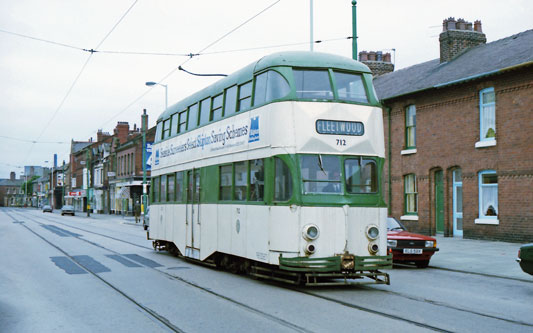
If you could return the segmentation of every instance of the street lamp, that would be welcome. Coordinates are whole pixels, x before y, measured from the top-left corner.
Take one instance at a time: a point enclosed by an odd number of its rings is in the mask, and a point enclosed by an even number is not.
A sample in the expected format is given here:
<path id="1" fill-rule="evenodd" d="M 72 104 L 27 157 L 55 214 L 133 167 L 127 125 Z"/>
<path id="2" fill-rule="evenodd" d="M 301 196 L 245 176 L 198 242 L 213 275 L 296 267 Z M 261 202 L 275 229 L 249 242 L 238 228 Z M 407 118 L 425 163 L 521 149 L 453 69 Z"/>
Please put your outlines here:
<path id="1" fill-rule="evenodd" d="M 166 85 L 159 83 L 150 81 L 145 83 L 147 85 L 145 86 L 150 86 L 159 85 L 164 87 L 165 89 L 165 109 L 169 108 L 168 107 L 168 89 L 167 85 Z"/>

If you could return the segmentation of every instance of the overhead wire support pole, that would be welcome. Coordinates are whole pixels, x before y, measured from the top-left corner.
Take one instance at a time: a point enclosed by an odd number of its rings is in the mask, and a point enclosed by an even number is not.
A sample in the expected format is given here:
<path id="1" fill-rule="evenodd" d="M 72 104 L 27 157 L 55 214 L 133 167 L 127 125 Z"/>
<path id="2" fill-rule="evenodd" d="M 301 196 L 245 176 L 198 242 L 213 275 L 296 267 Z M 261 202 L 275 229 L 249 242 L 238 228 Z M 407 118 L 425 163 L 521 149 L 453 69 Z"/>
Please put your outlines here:
<path id="1" fill-rule="evenodd" d="M 352 54 L 352 58 L 353 60 L 357 60 L 358 51 L 357 50 L 357 34 L 356 13 L 356 8 L 357 2 L 356 0 L 352 0 L 352 30 L 352 49 L 353 53 Z"/>
<path id="2" fill-rule="evenodd" d="M 310 50 L 312 53 L 313 49 L 314 40 L 313 31 L 314 30 L 313 23 L 314 25 L 313 18 L 313 0 L 310 0 Z"/>

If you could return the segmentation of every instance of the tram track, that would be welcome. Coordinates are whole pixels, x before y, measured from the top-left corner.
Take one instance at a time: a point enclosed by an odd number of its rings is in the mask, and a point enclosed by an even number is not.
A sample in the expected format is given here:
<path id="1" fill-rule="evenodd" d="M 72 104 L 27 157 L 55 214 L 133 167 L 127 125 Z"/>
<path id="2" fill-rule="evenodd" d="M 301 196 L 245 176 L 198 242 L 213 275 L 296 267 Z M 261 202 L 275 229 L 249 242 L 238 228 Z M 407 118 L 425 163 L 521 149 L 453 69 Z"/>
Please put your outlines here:
<path id="1" fill-rule="evenodd" d="M 298 332 L 303 332 L 307 333 L 311 331 L 270 314 L 245 304 L 232 298 L 221 294 L 188 280 L 157 269 L 154 267 L 146 267 L 171 279 L 188 285 L 218 298 L 229 302 L 241 308 L 286 327 Z M 152 317 L 167 327 L 174 332 L 186 332 L 174 325 L 167 319 L 156 312 L 144 306 L 128 295 L 118 287 L 103 278 L 85 266 L 78 260 L 69 254 L 64 250 L 53 243 L 27 226 L 21 223 L 22 226 L 48 244 L 62 253 L 93 276 L 117 292 Z M 77 239 L 116 255 L 121 255 L 120 253 L 97 243 L 78 237 Z M 33 223 L 43 224 L 33 218 L 23 217 Z M 21 222 L 5 211 L 4 211 L 12 220 Z M 69 225 L 57 222 L 59 224 L 69 227 Z M 15 213 L 22 215 L 20 212 Z M 115 240 L 119 239 L 111 238 Z"/>
<path id="2" fill-rule="evenodd" d="M 303 289 L 273 282 L 274 284 L 306 295 L 322 299 L 343 306 L 357 310 L 366 312 L 413 325 L 433 331 L 444 332 L 454 332 L 443 328 L 421 322 L 368 307 L 336 299 L 332 297 L 318 294 L 311 290 Z M 388 290 L 372 289 L 367 286 L 360 285 L 359 287 L 364 289 L 396 296 L 415 301 L 445 308 L 491 319 L 503 321 L 508 323 L 528 327 L 533 327 L 533 325 L 525 322 L 510 319 L 496 316 L 456 306 L 442 302 Z M 298 331 L 303 332 L 308 332 L 308 330 L 249 306 L 241 302 L 202 286 L 196 283 L 160 270 L 155 268 L 149 268 L 171 279 L 181 282 L 198 289 L 262 316 Z M 73 226 L 47 218 L 41 217 L 48 221 L 72 228 L 118 241 L 119 239 Z M 81 238 L 77 238 L 90 244 L 115 254 L 121 254 L 97 243 Z M 36 223 L 41 223 L 33 219 L 29 219 Z M 133 245 L 136 245 L 126 241 L 123 242 Z M 464 273 L 460 271 L 456 273 Z M 137 245 L 139 247 L 145 247 Z"/>

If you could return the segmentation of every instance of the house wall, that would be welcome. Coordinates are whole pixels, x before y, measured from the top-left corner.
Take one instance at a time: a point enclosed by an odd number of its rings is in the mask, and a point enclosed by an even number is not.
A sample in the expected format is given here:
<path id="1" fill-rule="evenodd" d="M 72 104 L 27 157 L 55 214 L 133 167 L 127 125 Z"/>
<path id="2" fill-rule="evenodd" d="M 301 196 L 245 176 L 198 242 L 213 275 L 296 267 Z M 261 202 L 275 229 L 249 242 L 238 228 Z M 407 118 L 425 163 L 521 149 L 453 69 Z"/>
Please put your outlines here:
<path id="1" fill-rule="evenodd" d="M 415 172 L 418 183 L 418 221 L 403 221 L 412 231 L 435 235 L 434 174 L 437 169 L 444 172 L 444 235 L 453 237 L 452 182 L 452 170 L 460 166 L 463 176 L 463 236 L 467 238 L 488 239 L 519 242 L 530 242 L 533 238 L 533 141 L 530 136 L 533 131 L 533 72 L 529 66 L 521 69 L 479 80 L 439 89 L 435 89 L 384 102 L 384 121 L 387 150 L 391 158 L 386 163 L 384 188 L 388 199 L 389 184 L 391 189 L 390 214 L 397 218 L 404 216 L 404 191 L 403 176 Z M 498 177 L 498 225 L 475 224 L 479 216 L 479 195 L 478 172 L 489 169 L 496 170 Z M 496 94 L 496 146 L 474 148 L 480 137 L 479 90 L 493 86 Z M 405 106 L 416 104 L 416 154 L 401 155 L 405 145 Z M 390 132 L 391 139 L 389 145 L 389 111 L 390 107 Z M 389 179 L 389 164 L 392 171 Z"/>

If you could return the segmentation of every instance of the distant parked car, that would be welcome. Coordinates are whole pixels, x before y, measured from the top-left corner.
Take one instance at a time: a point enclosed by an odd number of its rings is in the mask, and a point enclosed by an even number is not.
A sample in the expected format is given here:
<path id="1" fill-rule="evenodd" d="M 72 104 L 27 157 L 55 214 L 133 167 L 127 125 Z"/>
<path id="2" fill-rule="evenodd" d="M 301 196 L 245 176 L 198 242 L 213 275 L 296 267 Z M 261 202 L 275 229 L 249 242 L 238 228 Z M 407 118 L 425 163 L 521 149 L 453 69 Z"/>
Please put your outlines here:
<path id="1" fill-rule="evenodd" d="M 393 255 L 393 263 L 401 263 L 412 262 L 419 268 L 423 268 L 427 267 L 433 254 L 438 251 L 436 239 L 428 236 L 408 232 L 406 227 L 399 221 L 392 217 L 387 217 L 387 224 L 388 234 L 387 236 L 389 249 Z"/>
<path id="2" fill-rule="evenodd" d="M 532 243 L 521 246 L 518 252 L 518 258 L 516 259 L 523 271 L 529 274 L 533 275 L 533 243 Z"/>
<path id="3" fill-rule="evenodd" d="M 74 208 L 73 206 L 69 205 L 64 205 L 61 209 L 61 215 L 69 214 L 73 216 L 75 215 Z"/>
<path id="4" fill-rule="evenodd" d="M 42 211 L 43 213 L 48 212 L 52 213 L 53 211 L 52 207 L 49 205 L 45 205 L 42 207 Z"/>

